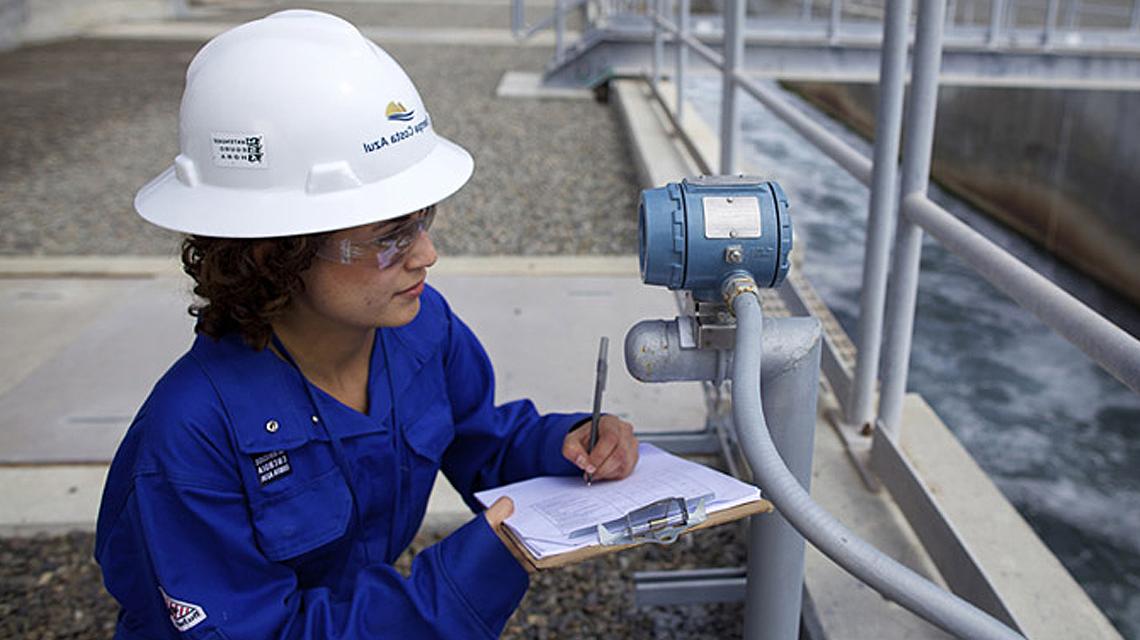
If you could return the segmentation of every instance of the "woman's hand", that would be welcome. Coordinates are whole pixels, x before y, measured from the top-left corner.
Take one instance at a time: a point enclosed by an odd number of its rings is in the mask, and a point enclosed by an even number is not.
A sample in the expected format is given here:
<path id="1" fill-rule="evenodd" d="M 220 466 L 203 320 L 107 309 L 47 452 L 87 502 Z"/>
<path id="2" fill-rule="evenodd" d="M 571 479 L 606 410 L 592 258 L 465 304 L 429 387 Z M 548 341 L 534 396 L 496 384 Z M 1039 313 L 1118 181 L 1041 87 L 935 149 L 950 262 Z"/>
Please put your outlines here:
<path id="1" fill-rule="evenodd" d="M 532 573 L 536 570 L 535 566 L 526 558 L 509 538 L 503 528 L 503 521 L 512 515 L 514 510 L 513 502 L 509 497 L 503 496 L 496 500 L 489 508 L 484 511 L 484 515 L 488 523 L 504 545 L 527 572 Z"/>
<path id="2" fill-rule="evenodd" d="M 599 422 L 598 439 L 592 453 L 587 453 L 590 436 L 590 429 L 588 425 L 574 429 L 565 437 L 562 450 L 564 457 L 597 480 L 621 479 L 627 477 L 634 469 L 638 460 L 638 439 L 633 435 L 633 425 L 611 415 L 602 415 Z"/>

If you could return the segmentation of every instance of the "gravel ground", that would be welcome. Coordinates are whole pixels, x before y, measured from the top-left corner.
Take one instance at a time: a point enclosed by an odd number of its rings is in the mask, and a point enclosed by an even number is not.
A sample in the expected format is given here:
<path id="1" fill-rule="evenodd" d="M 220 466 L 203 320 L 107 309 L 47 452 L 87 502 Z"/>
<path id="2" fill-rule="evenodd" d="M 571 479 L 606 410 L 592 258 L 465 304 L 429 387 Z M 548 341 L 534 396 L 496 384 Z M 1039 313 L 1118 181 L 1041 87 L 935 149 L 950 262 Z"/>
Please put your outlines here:
<path id="1" fill-rule="evenodd" d="M 740 637 L 742 608 L 740 603 L 639 608 L 634 607 L 631 577 L 635 571 L 692 568 L 700 566 L 734 567 L 744 564 L 743 537 L 740 526 L 728 525 L 688 537 L 669 547 L 646 546 L 532 577 L 531 588 L 503 634 L 504 639 L 600 638 L 662 638 L 713 639 Z M 63 536 L 0 539 L 0 637 L 33 640 L 102 640 L 112 636 L 118 606 L 102 588 L 99 567 L 92 561 L 93 533 L 74 533 Z M 441 533 L 422 532 L 396 564 L 406 574 L 413 554 L 440 539 Z"/>
<path id="2" fill-rule="evenodd" d="M 169 165 L 177 151 L 177 112 L 185 68 L 200 44 L 187 42 L 118 41 L 80 39 L 18 49 L 0 56 L 0 164 L 0 255 L 50 254 L 157 255 L 173 253 L 179 237 L 141 221 L 130 206 L 136 189 Z M 536 47 L 481 47 L 396 44 L 386 47 L 413 76 L 440 132 L 467 148 L 476 159 L 476 174 L 464 189 L 443 204 L 432 236 L 442 255 L 628 254 L 636 251 L 636 176 L 626 137 L 614 107 L 591 101 L 544 101 L 495 98 L 495 90 L 505 70 L 540 71 L 551 52 Z"/>

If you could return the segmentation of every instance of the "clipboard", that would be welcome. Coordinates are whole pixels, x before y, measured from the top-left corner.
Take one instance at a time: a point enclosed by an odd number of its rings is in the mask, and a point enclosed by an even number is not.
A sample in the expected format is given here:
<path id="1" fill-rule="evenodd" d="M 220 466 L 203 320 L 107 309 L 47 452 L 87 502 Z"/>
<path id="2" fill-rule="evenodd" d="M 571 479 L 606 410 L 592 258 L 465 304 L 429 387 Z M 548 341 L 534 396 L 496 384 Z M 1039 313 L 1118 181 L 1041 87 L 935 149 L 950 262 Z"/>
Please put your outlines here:
<path id="1" fill-rule="evenodd" d="M 653 542 L 649 540 L 627 544 L 596 544 L 569 552 L 540 559 L 533 556 L 527 548 L 509 527 L 502 526 L 496 532 L 510 551 L 529 572 L 534 572 L 559 568 L 604 555 L 622 551 Z M 721 525 L 754 515 L 771 512 L 775 509 L 772 503 L 762 498 L 709 514 L 702 522 L 680 529 L 679 535 L 683 535 L 696 531 Z"/>

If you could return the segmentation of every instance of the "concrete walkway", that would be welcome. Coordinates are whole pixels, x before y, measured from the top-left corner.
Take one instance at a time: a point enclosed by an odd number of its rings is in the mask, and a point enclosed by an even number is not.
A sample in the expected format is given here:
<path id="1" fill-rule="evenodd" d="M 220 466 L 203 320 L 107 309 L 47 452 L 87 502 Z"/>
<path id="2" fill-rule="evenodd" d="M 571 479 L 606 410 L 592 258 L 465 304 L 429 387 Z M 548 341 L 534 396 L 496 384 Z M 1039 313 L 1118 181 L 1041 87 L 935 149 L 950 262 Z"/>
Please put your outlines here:
<path id="1" fill-rule="evenodd" d="M 0 342 L 0 359 L 9 365 L 0 373 L 0 487 L 0 531 L 29 531 L 92 526 L 104 472 L 124 431 L 152 384 L 192 341 L 192 326 L 185 310 L 190 299 L 187 279 L 166 259 L 94 258 L 90 259 L 0 259 L 0 326 L 7 327 Z M 605 408 L 647 430 L 699 429 L 705 419 L 699 385 L 645 385 L 635 382 L 624 369 L 621 347 L 626 329 L 642 318 L 675 316 L 673 296 L 667 291 L 641 285 L 635 258 L 631 257 L 528 258 L 510 257 L 444 259 L 428 278 L 481 338 L 497 369 L 497 401 L 529 396 L 545 411 L 585 410 L 590 406 L 596 345 L 600 335 L 610 336 L 612 362 Z M 429 511 L 429 518 L 451 522 L 469 515 L 454 493 L 443 482 Z"/>

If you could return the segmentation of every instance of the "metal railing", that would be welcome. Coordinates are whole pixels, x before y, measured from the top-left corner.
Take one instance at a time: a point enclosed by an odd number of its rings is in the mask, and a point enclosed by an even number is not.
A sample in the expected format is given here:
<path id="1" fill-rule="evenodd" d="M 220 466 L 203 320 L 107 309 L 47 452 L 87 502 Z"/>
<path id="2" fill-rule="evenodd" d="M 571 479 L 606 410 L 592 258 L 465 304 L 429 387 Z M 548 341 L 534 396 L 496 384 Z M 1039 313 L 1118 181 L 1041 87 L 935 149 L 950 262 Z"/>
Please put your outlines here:
<path id="1" fill-rule="evenodd" d="M 906 125 L 908 147 L 903 151 L 902 199 L 909 204 L 898 219 L 895 186 L 899 167 L 890 159 L 897 158 L 903 118 L 903 92 L 907 55 L 909 0 L 887 0 L 880 74 L 880 96 L 873 161 L 828 131 L 775 92 L 749 79 L 739 67 L 744 35 L 732 25 L 745 23 L 743 3 L 728 3 L 738 14 L 726 18 L 724 56 L 692 36 L 686 28 L 688 16 L 679 16 L 679 26 L 665 17 L 664 0 L 654 0 L 655 46 L 668 33 L 679 48 L 692 50 L 722 72 L 720 173 L 736 173 L 739 123 L 736 88 L 747 92 L 861 182 L 872 187 L 857 342 L 859 347 L 850 395 L 840 398 L 847 423 L 859 426 L 875 423 L 873 403 L 882 342 L 885 337 L 886 363 L 878 415 L 892 437 L 897 437 L 910 350 L 922 232 L 925 227 L 952 252 L 973 265 L 980 275 L 1037 316 L 1131 389 L 1140 393 L 1140 342 L 979 234 L 949 231 L 952 214 L 925 198 L 928 182 L 946 0 L 921 0 L 916 28 L 910 113 Z M 892 301 L 887 305 L 888 263 L 892 234 L 896 248 L 890 286 Z M 651 80 L 661 78 L 660 56 L 654 56 Z M 678 55 L 675 77 L 685 77 L 685 60 Z M 685 102 L 683 82 L 677 82 L 676 105 Z M 888 307 L 890 334 L 883 335 L 884 305 Z"/>
<path id="2" fill-rule="evenodd" d="M 774 91 L 750 79 L 743 68 L 745 11 L 744 0 L 725 0 L 723 48 L 719 51 L 692 33 L 689 0 L 648 0 L 644 6 L 653 27 L 653 57 L 649 78 L 659 98 L 666 42 L 675 47 L 673 75 L 676 93 L 673 108 L 661 101 L 678 126 L 686 100 L 684 84 L 690 51 L 721 72 L 722 83 L 719 173 L 737 173 L 740 130 L 738 89 L 750 95 L 870 189 L 870 199 L 854 372 L 847 372 L 825 342 L 821 363 L 837 392 L 847 433 L 873 432 L 876 441 L 897 442 L 902 428 L 901 413 L 910 359 L 922 242 L 924 231 L 977 272 L 1135 392 L 1140 393 L 1140 342 L 927 198 L 945 25 L 964 5 L 948 6 L 947 0 L 918 0 L 909 104 L 903 121 L 911 0 L 885 0 L 873 161 L 827 130 Z M 990 9 L 989 23 L 981 37 L 992 49 L 1001 47 L 1011 32 L 1012 1 L 994 0 L 975 4 Z M 1048 45 L 1054 37 L 1062 4 L 1057 0 L 1048 0 L 1038 44 Z M 842 12 L 837 0 L 830 4 L 828 38 L 842 38 Z M 1140 32 L 1140 0 L 1134 0 L 1122 31 Z M 1067 5 L 1066 21 L 1078 25 L 1080 10 Z M 874 398 L 882 359 L 881 391 L 877 412 Z M 605 3 L 594 19 L 603 21 L 608 14 Z M 905 138 L 900 175 L 899 148 Z M 807 308 L 801 299 L 793 308 Z"/>

